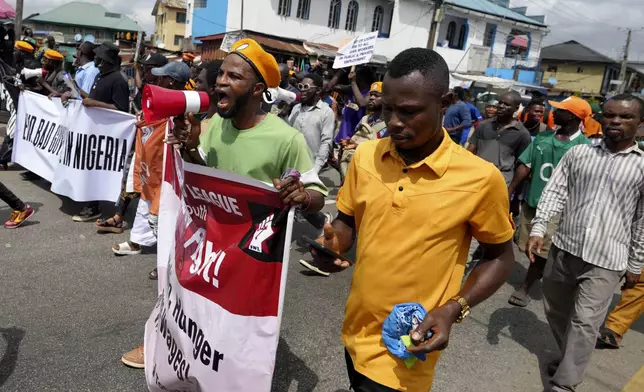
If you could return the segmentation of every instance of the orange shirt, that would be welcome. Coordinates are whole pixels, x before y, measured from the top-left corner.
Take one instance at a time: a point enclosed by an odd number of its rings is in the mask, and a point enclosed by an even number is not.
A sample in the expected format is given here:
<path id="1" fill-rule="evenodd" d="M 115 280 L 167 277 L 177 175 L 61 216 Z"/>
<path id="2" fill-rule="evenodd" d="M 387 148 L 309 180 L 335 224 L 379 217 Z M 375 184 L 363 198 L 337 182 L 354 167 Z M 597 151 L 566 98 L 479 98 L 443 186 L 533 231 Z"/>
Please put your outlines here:
<path id="1" fill-rule="evenodd" d="M 544 119 L 542 115 L 541 122 L 546 124 L 550 129 L 555 129 L 555 125 L 554 118 L 553 110 L 552 109 L 548 111 L 549 113 L 547 121 L 544 121 Z M 526 119 L 524 118 L 523 117 L 524 110 L 522 110 L 518 112 L 517 117 L 521 122 L 525 122 Z"/>
<path id="2" fill-rule="evenodd" d="M 440 352 L 429 354 L 426 361 L 419 361 L 409 370 L 402 361 L 388 352 L 381 338 L 383 322 L 397 303 L 420 302 L 428 311 L 443 304 L 459 292 L 472 237 L 484 243 L 504 243 L 512 238 L 514 230 L 509 214 L 509 201 L 504 178 L 496 167 L 453 143 L 446 131 L 444 137 L 437 150 L 423 161 L 406 166 L 389 138 L 367 141 L 359 145 L 350 164 L 344 184 L 338 194 L 337 207 L 339 211 L 354 217 L 357 231 L 357 257 L 343 323 L 342 338 L 358 372 L 383 385 L 402 391 L 427 391 L 432 383 L 435 365 Z"/>

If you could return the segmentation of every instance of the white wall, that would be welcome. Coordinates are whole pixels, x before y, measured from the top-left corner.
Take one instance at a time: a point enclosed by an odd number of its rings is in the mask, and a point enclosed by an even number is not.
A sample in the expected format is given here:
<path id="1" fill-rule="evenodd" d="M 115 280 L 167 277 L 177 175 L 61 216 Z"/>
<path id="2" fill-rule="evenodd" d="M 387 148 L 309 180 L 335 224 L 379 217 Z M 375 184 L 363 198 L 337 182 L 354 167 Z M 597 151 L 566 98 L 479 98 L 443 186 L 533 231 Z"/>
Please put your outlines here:
<path id="1" fill-rule="evenodd" d="M 497 23 L 497 29 L 493 48 L 492 52 L 493 56 L 491 67 L 494 68 L 509 68 L 514 67 L 515 59 L 511 58 L 505 58 L 505 54 L 508 36 L 514 28 L 514 26 L 510 24 L 503 24 Z M 544 33 L 536 30 L 531 31 L 531 44 L 527 60 L 519 60 L 516 65 L 523 65 L 521 66 L 534 67 L 537 65 L 540 55 L 541 45 Z M 527 30 L 523 27 L 519 27 L 518 30 L 525 31 Z"/>
<path id="2" fill-rule="evenodd" d="M 375 7 L 380 4 L 384 9 L 383 33 L 387 31 L 387 27 L 391 22 L 390 38 L 380 38 L 376 46 L 376 54 L 383 55 L 390 60 L 403 50 L 410 47 L 426 47 L 430 21 L 430 5 L 420 0 L 395 0 L 395 4 L 387 0 L 359 0 L 358 26 L 354 32 L 344 30 L 349 0 L 342 0 L 339 29 L 327 28 L 330 0 L 311 0 L 310 20 L 301 20 L 297 18 L 297 8 L 299 0 L 292 0 L 291 17 L 277 16 L 278 0 L 245 0 L 244 29 L 287 38 L 293 38 L 316 43 L 325 43 L 340 47 L 356 35 L 361 35 L 371 31 Z M 228 7 L 227 26 L 240 26 L 240 0 L 230 0 Z M 393 7 L 393 21 L 391 12 Z"/>
<path id="3" fill-rule="evenodd" d="M 487 23 L 496 24 L 497 30 L 493 47 L 492 52 L 493 57 L 491 67 L 504 68 L 508 69 L 514 67 L 515 59 L 505 58 L 506 43 L 507 37 L 515 26 L 510 22 L 504 22 L 486 18 L 481 16 L 462 13 L 456 10 L 448 10 L 439 27 L 437 39 L 437 43 L 444 41 L 447 33 L 447 27 L 451 21 L 455 21 L 457 25 L 456 34 L 457 37 L 464 19 L 467 19 L 469 28 L 467 41 L 464 50 L 436 47 L 434 49 L 443 56 L 452 71 L 463 72 L 467 72 L 468 58 L 465 53 L 471 45 L 483 45 L 485 32 Z M 531 67 L 536 66 L 540 55 L 541 44 L 543 37 L 543 32 L 536 30 L 527 30 L 531 32 L 531 45 L 528 60 L 519 60 L 517 64 Z M 526 31 L 525 27 L 521 27 L 520 30 Z"/>
<path id="4" fill-rule="evenodd" d="M 194 21 L 193 18 L 194 0 L 187 0 L 186 3 L 186 20 L 187 22 L 185 26 L 185 33 L 184 37 L 187 38 L 192 36 L 192 29 Z"/>

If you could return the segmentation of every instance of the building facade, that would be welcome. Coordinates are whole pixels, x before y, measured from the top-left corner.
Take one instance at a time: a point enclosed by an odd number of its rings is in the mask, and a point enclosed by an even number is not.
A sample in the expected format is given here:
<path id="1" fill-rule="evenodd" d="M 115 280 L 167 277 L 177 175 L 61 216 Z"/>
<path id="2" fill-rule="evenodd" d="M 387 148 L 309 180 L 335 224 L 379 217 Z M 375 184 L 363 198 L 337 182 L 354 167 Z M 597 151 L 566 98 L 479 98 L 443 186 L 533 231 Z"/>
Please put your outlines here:
<path id="1" fill-rule="evenodd" d="M 619 62 L 592 49 L 576 41 L 573 40 L 545 47 L 542 51 L 541 68 L 543 75 L 542 83 L 550 87 L 553 92 L 577 93 L 589 95 L 598 95 L 617 91 L 619 86 L 616 82 L 619 77 L 621 66 Z M 644 67 L 634 63 L 628 66 L 626 74 L 626 81 L 625 92 L 640 92 L 644 87 Z"/>
<path id="2" fill-rule="evenodd" d="M 48 35 L 52 33 L 61 33 L 65 42 L 75 42 L 75 36 L 79 34 L 84 38 L 91 35 L 96 43 L 113 42 L 119 39 L 132 39 L 138 31 L 142 31 L 141 27 L 126 15 L 110 12 L 100 4 L 76 2 L 70 2 L 66 4 L 47 12 L 28 17 L 24 21 L 24 25 L 30 27 L 38 35 Z"/>
<path id="3" fill-rule="evenodd" d="M 380 32 L 374 54 L 389 61 L 402 50 L 411 47 L 427 47 L 434 2 L 424 0 L 188 0 L 187 11 L 190 23 L 186 25 L 186 35 L 194 38 L 211 36 L 231 31 L 246 30 L 291 40 L 341 47 L 355 37 L 375 31 Z M 438 16 L 440 20 L 436 42 L 430 44 L 447 60 L 451 71 L 465 73 L 476 73 L 534 83 L 537 77 L 541 40 L 547 29 L 543 16 L 526 16 L 526 9 L 509 9 L 509 0 L 446 0 Z"/>
<path id="4" fill-rule="evenodd" d="M 187 23 L 187 11 L 185 1 L 181 0 L 157 0 L 151 14 L 155 17 L 155 32 L 152 41 L 155 45 L 170 50 L 178 51 L 182 50 Z"/>

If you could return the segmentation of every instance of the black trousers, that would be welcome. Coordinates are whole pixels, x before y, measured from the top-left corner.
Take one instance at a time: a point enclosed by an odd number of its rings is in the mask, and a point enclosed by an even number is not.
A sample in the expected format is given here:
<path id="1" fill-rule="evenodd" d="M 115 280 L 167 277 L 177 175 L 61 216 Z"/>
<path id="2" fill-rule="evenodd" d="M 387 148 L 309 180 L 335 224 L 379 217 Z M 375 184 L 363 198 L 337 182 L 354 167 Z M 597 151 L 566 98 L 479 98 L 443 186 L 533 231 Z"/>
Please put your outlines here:
<path id="1" fill-rule="evenodd" d="M 347 350 L 345 348 L 345 358 L 350 382 L 351 388 L 354 392 L 396 392 L 396 390 L 380 384 L 357 372 L 354 367 L 352 360 Z"/>
<path id="2" fill-rule="evenodd" d="M 22 211 L 25 207 L 25 204 L 12 192 L 0 181 L 0 199 L 9 205 L 10 209 Z"/>

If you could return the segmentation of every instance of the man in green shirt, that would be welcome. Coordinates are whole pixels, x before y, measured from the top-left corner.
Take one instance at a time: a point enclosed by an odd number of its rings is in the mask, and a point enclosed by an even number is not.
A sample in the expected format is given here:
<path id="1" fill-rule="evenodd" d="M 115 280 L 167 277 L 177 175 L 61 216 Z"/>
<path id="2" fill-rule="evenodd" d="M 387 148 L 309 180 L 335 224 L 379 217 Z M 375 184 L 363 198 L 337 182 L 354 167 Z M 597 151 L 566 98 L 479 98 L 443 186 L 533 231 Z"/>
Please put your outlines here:
<path id="1" fill-rule="evenodd" d="M 324 205 L 324 198 L 328 192 L 315 171 L 312 158 L 303 135 L 276 116 L 261 110 L 262 97 L 269 88 L 276 88 L 280 81 L 280 73 L 277 62 L 252 39 L 244 39 L 237 42 L 223 62 L 219 71 L 215 92 L 217 96 L 217 114 L 211 118 L 208 130 L 201 135 L 201 127 L 198 120 L 192 115 L 188 115 L 189 122 L 175 122 L 175 135 L 183 145 L 186 160 L 223 170 L 272 184 L 281 192 L 283 202 L 288 205 L 299 205 L 303 214 L 319 212 Z M 290 169 L 296 169 L 301 175 L 299 181 L 291 177 L 280 181 L 280 175 Z"/>
<path id="2" fill-rule="evenodd" d="M 590 105 L 585 101 L 574 96 L 567 100 L 559 103 L 555 102 L 550 103 L 556 108 L 554 115 L 555 124 L 561 127 L 556 131 L 548 130 L 538 133 L 526 150 L 520 155 L 517 169 L 508 190 L 511 196 L 517 188 L 525 179 L 529 178 L 527 194 L 521 207 L 519 226 L 519 249 L 525 252 L 536 211 L 541 195 L 554 170 L 566 152 L 576 145 L 590 143 L 589 139 L 584 136 L 579 128 L 582 121 L 592 113 Z M 535 261 L 531 263 L 524 281 L 520 287 L 511 296 L 508 302 L 513 305 L 521 307 L 526 307 L 530 300 L 529 291 L 533 284 L 543 276 L 545 266 L 552 236 L 556 231 L 559 220 L 558 216 L 549 223 L 541 256 L 535 255 Z"/>

